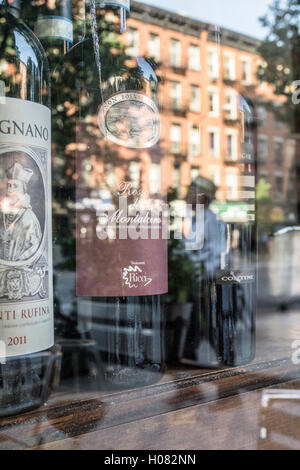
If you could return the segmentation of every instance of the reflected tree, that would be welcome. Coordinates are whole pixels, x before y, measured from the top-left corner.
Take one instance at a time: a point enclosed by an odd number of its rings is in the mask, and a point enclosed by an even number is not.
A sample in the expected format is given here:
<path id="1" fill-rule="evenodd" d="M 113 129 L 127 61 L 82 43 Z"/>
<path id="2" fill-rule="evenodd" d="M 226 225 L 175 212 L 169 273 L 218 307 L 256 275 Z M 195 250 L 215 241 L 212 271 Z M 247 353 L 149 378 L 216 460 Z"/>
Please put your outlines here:
<path id="1" fill-rule="evenodd" d="M 272 84 L 276 94 L 285 97 L 283 104 L 280 108 L 273 107 L 272 109 L 277 119 L 282 121 L 288 126 L 296 141 L 296 173 L 299 182 L 300 170 L 300 106 L 293 102 L 293 94 L 296 91 L 294 82 L 300 79 L 300 4 L 299 0 L 275 0 L 270 7 L 268 14 L 261 18 L 261 23 L 268 31 L 266 38 L 260 46 L 259 51 L 265 61 L 261 66 L 259 70 L 259 75 L 260 79 Z M 297 189 L 297 215 L 298 223 L 300 220 L 300 186 L 298 182 Z M 289 176 L 293 179 L 293 174 Z"/>

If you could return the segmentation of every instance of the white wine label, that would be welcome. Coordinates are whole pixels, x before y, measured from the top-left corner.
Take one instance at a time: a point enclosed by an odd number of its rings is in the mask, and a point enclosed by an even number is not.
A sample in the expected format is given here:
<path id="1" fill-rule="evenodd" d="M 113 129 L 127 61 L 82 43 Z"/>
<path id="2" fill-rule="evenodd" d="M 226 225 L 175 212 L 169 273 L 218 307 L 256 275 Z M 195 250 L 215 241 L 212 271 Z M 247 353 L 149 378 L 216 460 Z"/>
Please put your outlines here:
<path id="1" fill-rule="evenodd" d="M 0 106 L 0 343 L 5 344 L 5 356 L 17 356 L 45 350 L 52 346 L 54 341 L 53 316 L 52 257 L 51 202 L 51 114 L 48 108 L 39 104 L 23 100 L 3 97 Z"/>
<path id="2" fill-rule="evenodd" d="M 128 11 L 130 11 L 130 0 L 98 0 L 97 2 L 96 0 L 96 5 L 101 7 L 102 6 L 114 6 L 122 8 L 124 8 Z"/>
<path id="3" fill-rule="evenodd" d="M 37 37 L 41 39 L 49 38 L 67 40 L 65 41 L 73 42 L 73 24 L 71 20 L 67 18 L 63 17 L 53 16 L 46 16 L 38 18 L 34 31 Z"/>
<path id="4" fill-rule="evenodd" d="M 117 144 L 130 148 L 140 149 L 152 147 L 157 143 L 160 137 L 160 117 L 158 108 L 153 101 L 142 93 L 131 91 L 120 92 L 113 95 L 104 103 L 100 106 L 98 114 L 98 123 L 102 132 L 107 139 Z"/>

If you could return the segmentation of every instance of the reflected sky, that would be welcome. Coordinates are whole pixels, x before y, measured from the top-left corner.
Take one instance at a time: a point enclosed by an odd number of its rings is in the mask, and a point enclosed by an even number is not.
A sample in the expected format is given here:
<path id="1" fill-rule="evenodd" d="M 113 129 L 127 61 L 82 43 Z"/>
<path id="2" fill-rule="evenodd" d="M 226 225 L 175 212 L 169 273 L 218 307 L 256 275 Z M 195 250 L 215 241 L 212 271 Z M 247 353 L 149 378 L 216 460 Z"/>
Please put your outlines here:
<path id="1" fill-rule="evenodd" d="M 190 17 L 217 24 L 235 31 L 244 33 L 257 38 L 262 39 L 266 36 L 266 30 L 261 25 L 258 18 L 262 16 L 268 11 L 268 6 L 273 2 L 270 0 L 252 0 L 248 2 L 237 0 L 214 0 L 210 2 L 206 0 L 185 0 L 184 2 L 181 0 L 141 0 L 145 3 L 185 14 Z"/>

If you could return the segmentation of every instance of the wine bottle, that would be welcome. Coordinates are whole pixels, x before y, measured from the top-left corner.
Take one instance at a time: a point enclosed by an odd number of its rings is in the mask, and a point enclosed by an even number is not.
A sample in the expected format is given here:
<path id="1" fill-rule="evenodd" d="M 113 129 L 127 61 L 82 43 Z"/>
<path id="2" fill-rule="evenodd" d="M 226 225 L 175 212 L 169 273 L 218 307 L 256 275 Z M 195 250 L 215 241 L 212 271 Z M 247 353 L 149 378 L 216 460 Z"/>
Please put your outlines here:
<path id="1" fill-rule="evenodd" d="M 48 64 L 42 48 L 35 36 L 17 17 L 15 3 L 13 16 L 7 2 L 0 0 L 1 21 L 0 26 L 0 150 L 1 154 L 0 173 L 1 177 L 0 228 L 0 416 L 19 413 L 40 405 L 46 400 L 50 392 L 56 356 L 54 347 L 52 268 L 51 189 L 51 130 L 49 80 Z"/>
<path id="2" fill-rule="evenodd" d="M 192 304 L 191 318 L 184 351 L 179 359 L 186 358 L 201 366 L 210 367 L 243 365 L 253 360 L 255 353 L 256 277 L 256 233 L 255 210 L 255 163 L 250 140 L 254 122 L 253 112 L 243 97 L 240 97 L 240 120 L 242 124 L 241 134 L 242 138 L 240 158 L 233 160 L 237 177 L 235 187 L 228 185 L 227 192 L 229 199 L 226 216 L 223 215 L 227 205 L 222 205 L 223 219 L 219 216 L 220 208 L 215 199 L 217 189 L 213 182 L 200 176 L 193 181 L 186 200 L 195 208 L 195 204 L 201 204 L 204 211 L 203 244 L 199 249 L 190 251 L 189 259 L 194 263 L 194 272 L 188 299 Z M 190 225 L 194 231 L 195 220 L 193 216 Z M 240 193 L 232 194 L 240 188 Z M 230 212 L 230 206 L 236 211 Z M 229 201 L 233 196 L 234 202 Z"/>
<path id="3" fill-rule="evenodd" d="M 61 243 L 59 255 L 55 259 L 55 269 L 59 278 L 69 280 L 69 296 L 60 295 L 61 314 L 68 318 L 64 332 L 57 330 L 64 338 L 92 338 L 97 346 L 93 354 L 98 354 L 104 365 L 104 378 L 109 387 L 133 387 L 157 381 L 163 369 L 163 312 L 162 295 L 167 289 L 167 246 L 160 236 L 160 227 L 155 228 L 157 239 L 135 239 L 128 236 L 129 229 L 121 224 L 132 221 L 131 232 L 135 230 L 134 210 L 143 211 L 149 216 L 149 209 L 163 204 L 161 185 L 160 173 L 163 150 L 160 140 L 160 123 L 158 103 L 158 79 L 150 63 L 143 58 L 127 56 L 124 41 L 118 34 L 117 16 L 110 10 L 111 23 L 104 10 L 92 1 L 86 3 L 88 24 L 86 39 L 75 46 L 65 56 L 60 76 L 55 85 L 57 116 L 54 123 L 54 132 L 61 147 L 57 153 L 65 156 L 60 175 L 54 183 L 58 197 L 54 216 L 56 229 L 63 225 L 63 233 L 56 237 Z M 152 185 L 149 189 L 150 168 L 152 172 Z M 101 223 L 109 220 L 106 226 Z M 129 215 L 125 216 L 127 207 Z"/>

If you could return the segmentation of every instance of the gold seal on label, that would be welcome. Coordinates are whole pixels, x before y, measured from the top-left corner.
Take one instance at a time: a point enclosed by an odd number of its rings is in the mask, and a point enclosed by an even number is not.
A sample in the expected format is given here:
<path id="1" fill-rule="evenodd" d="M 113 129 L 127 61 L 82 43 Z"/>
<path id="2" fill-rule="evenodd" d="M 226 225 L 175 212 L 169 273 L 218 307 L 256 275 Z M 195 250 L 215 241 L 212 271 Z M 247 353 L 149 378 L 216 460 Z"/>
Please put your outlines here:
<path id="1" fill-rule="evenodd" d="M 104 104 L 99 107 L 98 118 L 98 124 L 104 136 L 109 140 L 117 144 L 130 148 L 140 149 L 152 147 L 157 143 L 160 137 L 160 117 L 158 108 L 154 102 L 142 93 L 131 91 L 126 92 L 121 92 L 111 96 Z"/>

